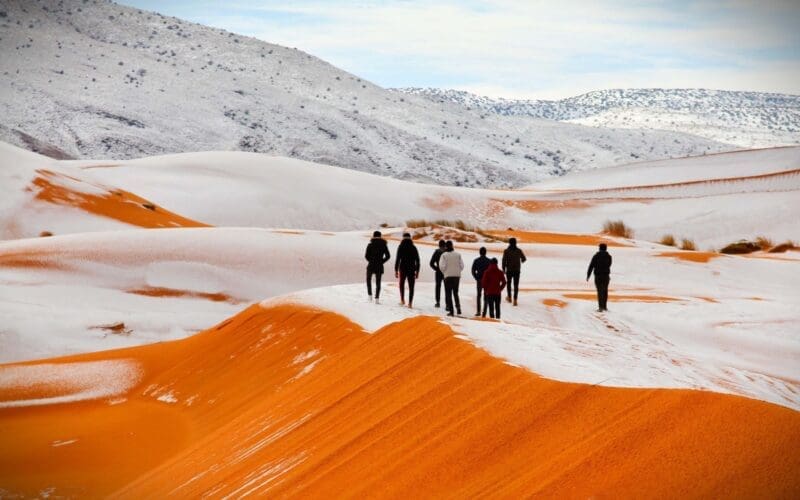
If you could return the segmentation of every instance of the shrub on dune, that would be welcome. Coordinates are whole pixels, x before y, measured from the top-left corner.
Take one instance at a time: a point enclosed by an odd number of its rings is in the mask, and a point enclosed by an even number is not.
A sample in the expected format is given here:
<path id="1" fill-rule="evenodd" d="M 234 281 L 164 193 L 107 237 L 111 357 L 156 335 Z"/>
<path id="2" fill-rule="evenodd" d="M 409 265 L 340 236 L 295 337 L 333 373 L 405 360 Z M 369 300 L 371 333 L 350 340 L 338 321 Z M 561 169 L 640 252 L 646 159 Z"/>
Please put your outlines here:
<path id="1" fill-rule="evenodd" d="M 730 244 L 721 249 L 720 252 L 724 254 L 746 254 L 762 250 L 761 248 L 757 243 L 745 240 L 741 240 Z"/>
<path id="2" fill-rule="evenodd" d="M 426 227 L 430 225 L 425 219 L 413 219 L 406 221 L 406 227 L 411 228 L 415 228 Z"/>
<path id="3" fill-rule="evenodd" d="M 681 250 L 695 251 L 696 250 L 696 246 L 693 240 L 689 239 L 683 238 L 681 242 Z"/>
<path id="4" fill-rule="evenodd" d="M 774 246 L 772 240 L 764 236 L 760 236 L 756 238 L 755 242 L 761 249 L 762 250 L 766 251 L 773 247 Z"/>
<path id="5" fill-rule="evenodd" d="M 614 221 L 608 221 L 604 222 L 602 233 L 604 234 L 621 237 L 629 239 L 633 238 L 634 233 L 632 229 L 626 226 L 624 222 L 620 220 Z"/>
<path id="6" fill-rule="evenodd" d="M 783 253 L 789 250 L 797 250 L 798 246 L 791 240 L 787 240 L 787 241 L 776 246 L 768 250 L 769 253 Z"/>
<path id="7" fill-rule="evenodd" d="M 663 235 L 660 241 L 660 244 L 667 246 L 675 246 L 676 242 L 674 236 L 670 234 Z"/>

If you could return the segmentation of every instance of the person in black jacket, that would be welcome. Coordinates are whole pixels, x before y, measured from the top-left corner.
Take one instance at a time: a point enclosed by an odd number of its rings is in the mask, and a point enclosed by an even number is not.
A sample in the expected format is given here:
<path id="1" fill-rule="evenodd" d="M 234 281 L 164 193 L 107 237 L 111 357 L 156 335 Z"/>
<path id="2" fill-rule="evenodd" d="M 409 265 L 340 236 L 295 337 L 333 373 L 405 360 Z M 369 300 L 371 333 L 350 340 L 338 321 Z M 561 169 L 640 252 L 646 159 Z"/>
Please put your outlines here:
<path id="1" fill-rule="evenodd" d="M 484 272 L 491 261 L 486 256 L 487 251 L 485 247 L 480 247 L 479 252 L 480 256 L 473 261 L 471 272 L 476 282 L 476 297 L 477 307 L 475 316 L 481 316 L 481 302 L 482 290 L 483 290 L 481 282 Z M 484 305 L 484 310 L 483 314 L 485 315 L 485 311 L 486 305 Z"/>
<path id="2" fill-rule="evenodd" d="M 608 289 L 610 278 L 610 270 L 612 263 L 612 257 L 607 251 L 607 246 L 604 242 L 599 245 L 599 250 L 592 258 L 587 271 L 587 283 L 593 271 L 595 276 L 595 285 L 597 290 L 598 304 L 598 312 L 607 311 Z"/>
<path id="3" fill-rule="evenodd" d="M 429 264 L 435 273 L 435 307 L 439 308 L 440 306 L 441 290 L 444 278 L 444 277 L 439 268 L 439 260 L 442 254 L 445 250 L 446 245 L 444 240 L 439 240 L 438 245 L 438 249 L 435 250 L 432 256 Z"/>
<path id="4" fill-rule="evenodd" d="M 507 301 L 512 303 L 512 287 L 513 289 L 513 305 L 517 306 L 521 265 L 527 260 L 522 250 L 517 245 L 516 238 L 509 238 L 509 246 L 504 250 L 502 260 L 502 269 L 507 278 Z"/>
<path id="5" fill-rule="evenodd" d="M 372 298 L 372 292 L 371 283 L 373 273 L 375 276 L 376 287 L 375 294 L 375 303 L 379 303 L 380 290 L 381 284 L 381 277 L 384 271 L 383 264 L 390 259 L 390 255 L 386 241 L 383 239 L 380 231 L 375 231 L 372 238 L 365 251 L 365 258 L 368 262 L 366 275 L 367 281 L 367 291 L 371 302 Z"/>
<path id="6" fill-rule="evenodd" d="M 395 269 L 395 275 L 400 281 L 400 287 L 401 304 L 405 305 L 405 283 L 408 279 L 409 296 L 408 308 L 412 308 L 414 293 L 415 280 L 419 277 L 420 265 L 420 259 L 418 250 L 414 244 L 409 233 L 404 233 L 396 254 Z"/>

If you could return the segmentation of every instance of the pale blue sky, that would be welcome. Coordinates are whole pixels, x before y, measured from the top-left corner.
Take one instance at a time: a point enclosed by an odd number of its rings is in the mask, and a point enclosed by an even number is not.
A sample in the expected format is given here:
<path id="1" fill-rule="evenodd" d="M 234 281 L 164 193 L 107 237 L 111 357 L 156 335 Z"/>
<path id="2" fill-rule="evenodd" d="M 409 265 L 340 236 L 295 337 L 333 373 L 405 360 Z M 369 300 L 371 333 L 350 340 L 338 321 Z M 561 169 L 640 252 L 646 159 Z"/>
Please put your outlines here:
<path id="1" fill-rule="evenodd" d="M 302 50 L 385 87 L 407 86 L 457 88 L 497 97 L 559 98 L 599 89 L 645 87 L 685 88 L 690 87 L 800 93 L 800 0 L 706 0 L 642 1 L 612 0 L 584 1 L 489 0 L 485 1 L 409 0 L 387 1 L 235 0 L 228 2 L 205 0 L 120 0 L 124 4 L 220 28 Z"/>

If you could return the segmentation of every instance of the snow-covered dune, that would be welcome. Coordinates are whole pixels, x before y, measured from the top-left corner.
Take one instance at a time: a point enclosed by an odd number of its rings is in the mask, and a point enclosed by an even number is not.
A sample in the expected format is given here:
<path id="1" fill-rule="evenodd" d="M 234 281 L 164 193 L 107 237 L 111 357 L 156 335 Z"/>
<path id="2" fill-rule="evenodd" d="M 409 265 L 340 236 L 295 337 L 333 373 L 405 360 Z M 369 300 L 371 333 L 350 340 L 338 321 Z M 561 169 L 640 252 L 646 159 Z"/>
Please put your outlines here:
<path id="1" fill-rule="evenodd" d="M 472 495 L 507 494 L 643 496 L 699 492 L 745 496 L 756 492 L 790 496 L 797 492 L 795 443 L 800 435 L 800 332 L 798 252 L 729 256 L 707 252 L 685 252 L 650 242 L 663 231 L 715 244 L 761 233 L 778 241 L 798 234 L 798 147 L 627 166 L 512 191 L 429 186 L 285 158 L 246 153 L 195 153 L 114 162 L 53 160 L 0 144 L 0 228 L 6 240 L 0 244 L 0 401 L 0 494 L 146 497 L 255 494 L 321 496 L 341 491 Z M 417 240 L 423 264 L 412 309 L 400 305 L 390 259 L 379 305 L 366 299 L 364 249 L 372 231 L 384 223 L 391 253 L 410 218 L 457 218 L 482 227 L 481 233 L 461 232 L 477 241 L 456 244 L 468 267 L 481 245 L 500 258 L 506 237 L 516 236 L 528 258 L 523 267 L 519 307 L 503 302 L 502 322 L 474 319 L 475 289 L 468 272 L 462 278 L 460 316 L 446 319 L 434 305 L 433 275 L 427 264 L 434 248 L 432 232 Z M 586 267 L 599 241 L 608 241 L 613 257 L 609 314 L 595 313 L 593 286 L 585 281 Z M 620 218 L 637 230 L 637 240 L 596 234 L 606 218 Z"/>
<path id="2" fill-rule="evenodd" d="M 241 310 L 244 305 L 269 297 L 340 312 L 370 330 L 419 314 L 440 315 L 433 305 L 433 275 L 426 265 L 435 247 L 420 243 L 423 266 L 414 310 L 396 307 L 398 296 L 389 261 L 384 286 L 384 306 L 367 303 L 363 283 L 364 271 L 363 251 L 370 233 L 330 233 L 217 228 L 123 231 L 16 241 L 0 245 L 0 277 L 4 296 L 0 306 L 6 319 L 1 361 L 14 361 L 136 345 L 188 336 Z M 499 357 L 548 377 L 560 380 L 612 386 L 694 388 L 735 393 L 800 409 L 800 385 L 795 360 L 800 354 L 799 340 L 789 334 L 800 322 L 792 306 L 800 300 L 795 284 L 800 278 L 798 261 L 719 256 L 705 263 L 679 260 L 656 245 L 614 247 L 613 318 L 592 315 L 594 295 L 582 278 L 593 248 L 581 245 L 521 243 L 530 259 L 522 279 L 523 306 L 506 308 L 503 325 L 455 319 L 449 323 L 457 332 Z M 462 308 L 469 315 L 475 309 L 473 280 L 464 276 Z M 458 244 L 468 265 L 481 244 Z M 504 243 L 485 244 L 492 255 L 500 256 Z M 45 307 L 49 315 L 36 314 Z M 107 326 L 123 324 L 117 331 Z"/>

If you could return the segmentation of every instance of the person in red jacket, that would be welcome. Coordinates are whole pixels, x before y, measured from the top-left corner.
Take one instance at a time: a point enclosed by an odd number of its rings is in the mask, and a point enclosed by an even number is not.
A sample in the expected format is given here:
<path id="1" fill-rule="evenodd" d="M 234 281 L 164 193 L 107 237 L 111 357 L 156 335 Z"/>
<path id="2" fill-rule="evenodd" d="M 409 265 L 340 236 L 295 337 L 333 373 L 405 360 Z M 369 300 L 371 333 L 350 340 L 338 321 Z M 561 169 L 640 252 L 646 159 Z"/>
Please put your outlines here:
<path id="1" fill-rule="evenodd" d="M 498 262 L 497 258 L 492 258 L 487 268 L 484 272 L 481 281 L 481 285 L 484 291 L 485 303 L 488 306 L 490 318 L 500 319 L 500 308 L 502 292 L 507 283 L 505 275 L 498 267 Z M 482 317 L 486 317 L 486 310 L 484 309 Z"/>

